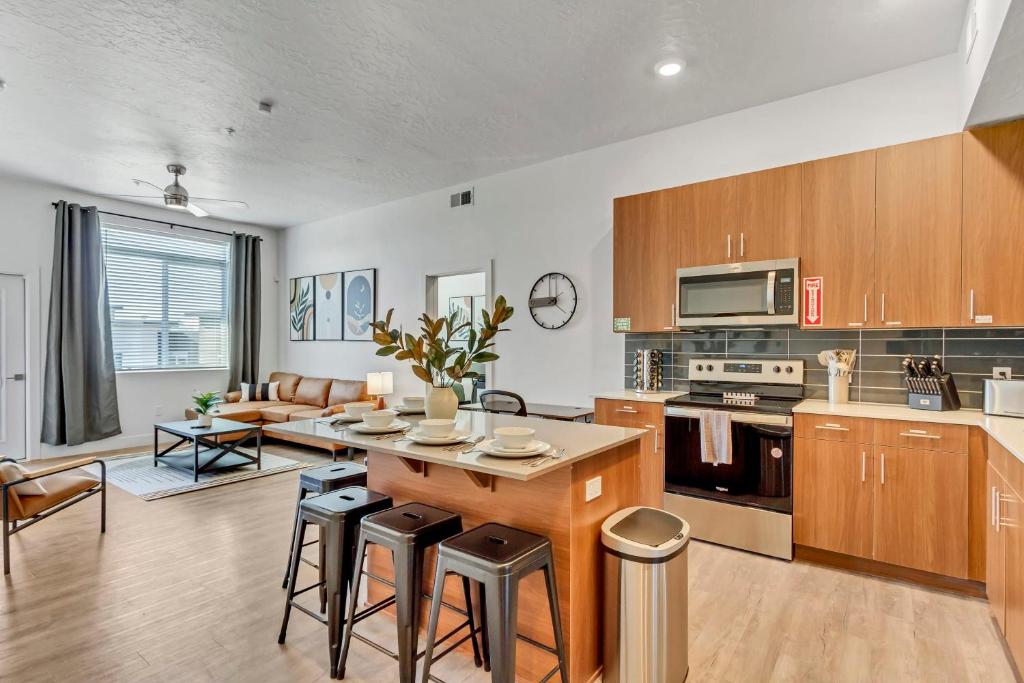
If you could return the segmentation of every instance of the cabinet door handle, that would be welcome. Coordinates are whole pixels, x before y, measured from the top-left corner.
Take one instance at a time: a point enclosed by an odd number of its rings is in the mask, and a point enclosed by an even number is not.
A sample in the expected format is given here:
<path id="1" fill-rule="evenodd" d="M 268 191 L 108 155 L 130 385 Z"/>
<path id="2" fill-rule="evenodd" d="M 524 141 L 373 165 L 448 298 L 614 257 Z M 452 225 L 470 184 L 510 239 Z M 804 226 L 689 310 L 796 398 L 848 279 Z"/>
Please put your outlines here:
<path id="1" fill-rule="evenodd" d="M 935 435 L 920 431 L 916 430 L 911 430 L 907 432 L 900 432 L 899 436 L 905 437 L 924 438 L 938 440 L 942 438 L 941 435 Z"/>
<path id="2" fill-rule="evenodd" d="M 862 459 L 861 478 L 861 482 L 866 482 L 866 451 L 862 451 Z"/>
<path id="3" fill-rule="evenodd" d="M 837 431 L 849 432 L 850 429 L 837 424 L 831 423 L 827 423 L 823 425 L 815 425 L 815 429 L 820 429 L 824 430 Z"/>
<path id="4" fill-rule="evenodd" d="M 885 294 L 883 291 L 881 294 L 881 314 L 880 318 L 883 323 L 885 323 Z"/>
<path id="5" fill-rule="evenodd" d="M 1000 509 L 998 488 L 994 486 L 991 487 L 990 502 L 990 524 L 998 533 L 999 527 L 999 515 Z"/>
<path id="6" fill-rule="evenodd" d="M 863 322 L 866 324 L 869 318 L 868 315 L 868 295 L 869 294 L 865 293 L 863 299 Z"/>
<path id="7" fill-rule="evenodd" d="M 655 446 L 654 453 L 658 452 L 659 448 L 659 431 L 656 425 L 652 425 L 648 424 L 649 425 L 644 425 L 646 428 L 654 430 Z"/>
<path id="8" fill-rule="evenodd" d="M 671 306 L 671 312 L 670 325 L 663 328 L 665 330 L 675 330 L 677 325 L 676 312 L 676 305 L 674 302 Z"/>
<path id="9" fill-rule="evenodd" d="M 617 413 L 618 412 L 634 414 L 638 413 L 638 411 L 630 406 L 623 406 L 625 407 L 615 409 Z"/>
<path id="10" fill-rule="evenodd" d="M 883 486 L 885 483 L 885 455 L 883 451 L 880 457 L 880 482 Z"/>
<path id="11" fill-rule="evenodd" d="M 745 233 L 741 232 L 740 234 L 739 255 L 741 257 L 743 257 L 745 252 Z"/>
<path id="12" fill-rule="evenodd" d="M 732 239 L 731 234 L 727 234 L 727 257 L 730 258 L 732 257 Z"/>
<path id="13" fill-rule="evenodd" d="M 974 289 L 970 289 L 969 298 L 969 314 L 968 319 L 973 321 L 975 317 L 974 313 L 975 303 L 975 294 Z"/>

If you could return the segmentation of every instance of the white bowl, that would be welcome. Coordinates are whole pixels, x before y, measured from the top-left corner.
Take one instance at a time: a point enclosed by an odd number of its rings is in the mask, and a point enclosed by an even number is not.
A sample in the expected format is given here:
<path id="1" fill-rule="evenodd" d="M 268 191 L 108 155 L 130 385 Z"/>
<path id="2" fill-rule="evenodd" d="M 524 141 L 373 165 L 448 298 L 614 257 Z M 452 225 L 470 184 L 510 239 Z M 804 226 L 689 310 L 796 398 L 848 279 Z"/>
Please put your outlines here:
<path id="1" fill-rule="evenodd" d="M 419 429 L 423 435 L 433 437 L 443 437 L 451 434 L 455 426 L 455 420 L 451 419 L 424 419 L 419 422 Z"/>
<path id="2" fill-rule="evenodd" d="M 363 413 L 362 418 L 364 423 L 373 428 L 381 428 L 388 427 L 394 421 L 397 416 L 397 412 L 390 410 L 371 410 Z"/>
<path id="3" fill-rule="evenodd" d="M 363 414 L 374 409 L 377 403 L 366 401 L 360 402 L 352 402 L 344 404 L 345 414 L 349 415 L 356 418 L 361 418 Z"/>
<path id="4" fill-rule="evenodd" d="M 423 407 L 425 403 L 425 398 L 421 396 L 406 396 L 402 398 L 402 405 L 407 408 L 414 409 L 424 408 Z"/>
<path id="5" fill-rule="evenodd" d="M 506 449 L 525 448 L 531 441 L 535 433 L 535 429 L 524 427 L 498 427 L 493 430 L 495 439 L 500 447 Z"/>

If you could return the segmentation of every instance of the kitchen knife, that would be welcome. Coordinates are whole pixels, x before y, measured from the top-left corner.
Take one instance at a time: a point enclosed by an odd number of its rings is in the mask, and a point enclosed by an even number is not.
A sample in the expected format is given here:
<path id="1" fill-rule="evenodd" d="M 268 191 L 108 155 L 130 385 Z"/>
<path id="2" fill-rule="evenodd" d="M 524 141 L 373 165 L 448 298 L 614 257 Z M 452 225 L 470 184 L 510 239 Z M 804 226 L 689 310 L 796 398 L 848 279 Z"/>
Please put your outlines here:
<path id="1" fill-rule="evenodd" d="M 925 378 L 930 376 L 930 366 L 929 362 L 927 358 L 922 357 L 918 363 L 917 368 L 919 377 Z"/>
<path id="2" fill-rule="evenodd" d="M 941 378 L 944 373 L 944 369 L 942 365 L 941 358 L 939 355 L 935 355 L 931 363 L 931 374 L 935 377 Z"/>

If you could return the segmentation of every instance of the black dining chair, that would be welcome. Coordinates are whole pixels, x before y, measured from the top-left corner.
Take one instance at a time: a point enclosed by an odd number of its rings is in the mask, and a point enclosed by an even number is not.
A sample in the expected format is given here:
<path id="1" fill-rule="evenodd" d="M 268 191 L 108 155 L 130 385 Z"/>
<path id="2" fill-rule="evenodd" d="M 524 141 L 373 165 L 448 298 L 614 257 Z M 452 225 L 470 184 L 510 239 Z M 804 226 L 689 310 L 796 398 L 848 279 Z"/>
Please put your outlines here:
<path id="1" fill-rule="evenodd" d="M 493 413 L 508 414 L 524 417 L 528 415 L 524 399 L 519 395 L 512 392 L 501 390 L 486 390 L 479 393 L 479 401 L 481 406 L 484 411 Z"/>

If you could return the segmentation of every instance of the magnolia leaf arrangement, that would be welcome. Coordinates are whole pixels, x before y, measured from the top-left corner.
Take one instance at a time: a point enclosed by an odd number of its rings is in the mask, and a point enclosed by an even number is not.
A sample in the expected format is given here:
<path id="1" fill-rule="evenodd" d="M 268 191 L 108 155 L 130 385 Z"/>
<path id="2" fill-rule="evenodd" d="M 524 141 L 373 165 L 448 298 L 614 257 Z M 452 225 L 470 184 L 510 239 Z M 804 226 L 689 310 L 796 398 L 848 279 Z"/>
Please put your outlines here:
<path id="1" fill-rule="evenodd" d="M 397 361 L 410 360 L 414 374 L 423 381 L 440 388 L 450 387 L 461 380 L 480 376 L 472 368 L 474 364 L 495 361 L 499 356 L 491 350 L 496 333 L 509 330 L 500 326 L 512 317 L 514 308 L 506 305 L 504 296 L 498 296 L 495 302 L 493 312 L 482 311 L 482 325 L 478 331 L 467 321 L 460 321 L 458 310 L 435 320 L 425 313 L 419 317 L 421 336 L 415 336 L 398 329 L 390 329 L 394 309 L 389 310 L 384 320 L 373 323 L 373 341 L 382 347 L 376 353 L 380 356 L 394 356 Z M 463 340 L 458 339 L 459 333 L 469 326 L 468 337 Z"/>

